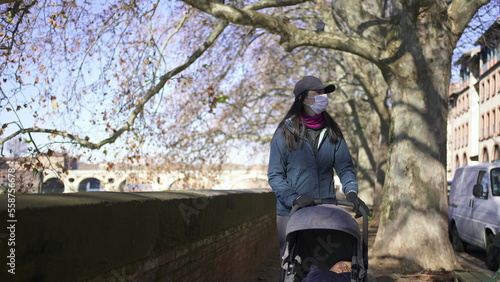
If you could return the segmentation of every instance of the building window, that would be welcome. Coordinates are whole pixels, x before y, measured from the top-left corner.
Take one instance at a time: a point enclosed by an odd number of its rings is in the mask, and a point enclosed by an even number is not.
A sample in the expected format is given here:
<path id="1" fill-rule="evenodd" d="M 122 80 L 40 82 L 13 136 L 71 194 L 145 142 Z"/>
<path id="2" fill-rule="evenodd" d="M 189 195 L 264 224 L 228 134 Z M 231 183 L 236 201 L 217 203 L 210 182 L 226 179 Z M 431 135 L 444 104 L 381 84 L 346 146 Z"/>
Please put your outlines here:
<path id="1" fill-rule="evenodd" d="M 457 128 L 455 128 L 454 131 L 454 139 L 453 137 L 454 145 L 454 149 L 457 149 L 458 144 L 457 143 L 457 136 L 458 136 L 457 132 Z"/>
<path id="2" fill-rule="evenodd" d="M 450 106 L 453 110 L 453 113 L 456 115 L 457 100 L 456 98 L 452 97 L 451 99 L 450 97 L 449 104 L 450 102 Z"/>
<path id="3" fill-rule="evenodd" d="M 466 146 L 466 135 L 465 124 L 461 126 L 462 130 L 462 135 L 461 133 L 462 139 L 462 147 Z"/>
<path id="4" fill-rule="evenodd" d="M 465 128 L 465 134 L 466 136 L 465 140 L 466 144 L 464 145 L 468 146 L 469 142 L 468 143 L 469 139 L 469 123 L 466 123 Z"/>
<path id="5" fill-rule="evenodd" d="M 487 71 L 487 67 L 488 57 L 487 59 L 488 52 L 488 48 L 486 46 L 482 46 L 481 49 L 480 57 L 482 62 L 481 69 L 481 74 L 485 73 Z"/>
<path id="6" fill-rule="evenodd" d="M 482 82 L 480 88 L 480 94 L 479 92 L 480 97 L 480 101 L 482 102 L 484 101 L 485 89 L 485 84 L 486 83 Z"/>
<path id="7" fill-rule="evenodd" d="M 461 148 L 463 146 L 463 142 L 461 141 L 463 141 L 462 136 L 463 138 L 462 130 L 463 132 L 462 127 L 463 126 L 459 126 L 458 131 L 458 144 L 459 146 L 457 147 Z"/>
<path id="8" fill-rule="evenodd" d="M 456 168 L 460 167 L 460 164 L 459 157 L 457 154 L 455 161 L 455 166 Z"/>
<path id="9" fill-rule="evenodd" d="M 491 135 L 496 135 L 497 131 L 496 130 L 496 111 L 497 110 L 493 109 L 491 115 L 490 125 L 491 129 Z"/>
<path id="10" fill-rule="evenodd" d="M 461 141 L 460 139 L 461 147 L 464 147 L 465 143 L 465 133 L 464 126 L 463 124 L 460 128 L 460 133 Z"/>
<path id="11" fill-rule="evenodd" d="M 494 150 L 493 157 L 493 161 L 500 161 L 500 150 L 499 145 L 495 145 Z"/>
<path id="12" fill-rule="evenodd" d="M 489 93 L 490 87 L 489 88 L 490 82 L 489 77 L 487 80 L 486 78 L 485 87 L 484 85 L 485 94 L 485 98 L 486 100 L 489 99 L 489 95 L 490 97 Z"/>
<path id="13" fill-rule="evenodd" d="M 490 112 L 486 113 L 485 122 L 485 128 L 486 132 L 485 134 L 485 138 L 489 138 L 490 136 L 490 113 L 488 113 Z"/>
<path id="14" fill-rule="evenodd" d="M 485 90 L 485 98 L 486 100 L 490 98 L 490 79 L 488 78 L 486 79 Z"/>
<path id="15" fill-rule="evenodd" d="M 497 74 L 496 84 L 497 83 L 496 89 L 499 94 L 500 92 L 500 69 L 498 73 Z"/>
<path id="16" fill-rule="evenodd" d="M 491 91 L 491 95 L 494 96 L 496 94 L 497 80 L 497 75 L 495 74 L 492 75 Z"/>
<path id="17" fill-rule="evenodd" d="M 462 65 L 462 68 L 460 70 L 460 78 L 462 83 L 468 83 L 467 81 L 469 80 L 470 76 L 470 70 L 468 66 L 466 65 L 467 66 Z"/>
<path id="18" fill-rule="evenodd" d="M 489 160 L 488 151 L 485 147 L 483 150 L 482 158 L 482 162 L 485 163 L 489 163 Z"/>
<path id="19" fill-rule="evenodd" d="M 462 163 L 463 166 L 466 166 L 468 164 L 467 157 L 467 156 L 464 152 Z"/>
<path id="20" fill-rule="evenodd" d="M 457 131 L 457 148 L 460 148 L 461 146 L 461 126 L 458 126 Z"/>
<path id="21" fill-rule="evenodd" d="M 495 121 L 496 125 L 496 129 L 499 134 L 500 132 L 500 107 L 498 107 L 497 110 L 496 119 Z"/>
<path id="22" fill-rule="evenodd" d="M 480 126 L 480 140 L 483 140 L 485 135 L 484 128 L 484 115 L 481 115 Z"/>

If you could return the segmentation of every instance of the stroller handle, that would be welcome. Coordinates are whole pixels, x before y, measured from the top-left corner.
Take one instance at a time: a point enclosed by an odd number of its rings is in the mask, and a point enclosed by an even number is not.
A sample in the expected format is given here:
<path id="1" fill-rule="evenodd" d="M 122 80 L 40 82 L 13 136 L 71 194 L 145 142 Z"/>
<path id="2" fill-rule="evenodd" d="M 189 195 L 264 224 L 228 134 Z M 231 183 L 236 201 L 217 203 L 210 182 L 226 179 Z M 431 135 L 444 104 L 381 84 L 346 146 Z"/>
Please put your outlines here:
<path id="1" fill-rule="evenodd" d="M 340 206 L 354 207 L 353 203 L 346 200 L 340 200 L 332 198 L 328 198 L 324 199 L 315 198 L 314 201 L 314 205 L 329 204 Z M 362 231 L 363 240 L 365 244 L 365 246 L 368 246 L 368 219 L 369 211 L 363 206 L 359 206 L 359 210 L 362 216 L 363 224 L 363 233 Z M 301 208 L 299 205 L 294 205 L 290 213 L 290 217 L 298 210 Z"/>

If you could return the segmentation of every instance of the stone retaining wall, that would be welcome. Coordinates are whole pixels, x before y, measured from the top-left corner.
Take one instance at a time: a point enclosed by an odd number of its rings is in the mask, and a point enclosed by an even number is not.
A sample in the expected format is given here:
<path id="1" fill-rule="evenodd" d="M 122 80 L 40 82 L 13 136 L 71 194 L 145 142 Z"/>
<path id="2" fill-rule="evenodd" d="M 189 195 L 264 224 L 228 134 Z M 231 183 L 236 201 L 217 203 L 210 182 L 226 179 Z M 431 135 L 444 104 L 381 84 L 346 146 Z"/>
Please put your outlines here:
<path id="1" fill-rule="evenodd" d="M 193 191 L 128 193 L 94 192 L 51 195 L 15 195 L 15 216 L 9 218 L 7 195 L 0 195 L 0 281 L 245 281 L 254 275 L 263 261 L 278 251 L 275 218 L 275 196 L 268 188 L 236 191 Z"/>

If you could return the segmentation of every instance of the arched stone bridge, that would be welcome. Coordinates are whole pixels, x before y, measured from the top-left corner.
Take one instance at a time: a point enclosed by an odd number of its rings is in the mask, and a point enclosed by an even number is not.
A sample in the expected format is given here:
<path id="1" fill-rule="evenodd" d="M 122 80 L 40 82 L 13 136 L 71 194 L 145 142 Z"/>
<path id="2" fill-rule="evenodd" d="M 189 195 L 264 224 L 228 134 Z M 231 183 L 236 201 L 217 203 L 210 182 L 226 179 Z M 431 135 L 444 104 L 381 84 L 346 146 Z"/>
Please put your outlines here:
<path id="1" fill-rule="evenodd" d="M 109 171 L 103 170 L 69 170 L 68 173 L 58 173 L 54 171 L 45 171 L 41 189 L 42 193 L 63 193 L 97 191 L 153 191 L 182 190 L 186 188 L 192 188 L 193 182 L 190 175 L 200 175 L 200 172 L 188 171 L 190 172 L 173 171 L 166 173 L 160 173 L 138 170 Z M 267 169 L 232 169 L 223 170 L 221 174 L 217 176 L 217 181 L 211 181 L 206 177 L 201 177 L 195 182 L 200 187 L 219 190 L 232 189 L 263 188 L 269 188 L 267 181 Z"/>

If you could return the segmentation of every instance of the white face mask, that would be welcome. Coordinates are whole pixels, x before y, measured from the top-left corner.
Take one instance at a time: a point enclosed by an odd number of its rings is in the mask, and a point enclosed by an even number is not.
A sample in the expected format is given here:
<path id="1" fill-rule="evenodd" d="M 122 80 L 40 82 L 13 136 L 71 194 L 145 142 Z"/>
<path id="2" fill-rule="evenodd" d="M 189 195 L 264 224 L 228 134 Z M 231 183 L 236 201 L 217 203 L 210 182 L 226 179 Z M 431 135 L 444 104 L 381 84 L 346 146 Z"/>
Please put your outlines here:
<path id="1" fill-rule="evenodd" d="M 312 110 L 317 114 L 319 114 L 324 111 L 325 111 L 328 105 L 329 98 L 328 100 L 327 94 L 321 94 L 315 96 L 315 103 L 311 105 L 309 105 Z"/>

